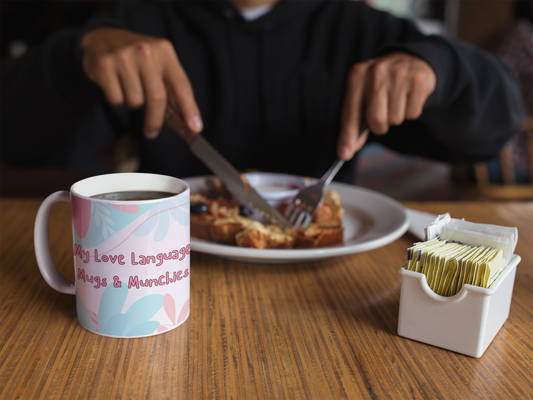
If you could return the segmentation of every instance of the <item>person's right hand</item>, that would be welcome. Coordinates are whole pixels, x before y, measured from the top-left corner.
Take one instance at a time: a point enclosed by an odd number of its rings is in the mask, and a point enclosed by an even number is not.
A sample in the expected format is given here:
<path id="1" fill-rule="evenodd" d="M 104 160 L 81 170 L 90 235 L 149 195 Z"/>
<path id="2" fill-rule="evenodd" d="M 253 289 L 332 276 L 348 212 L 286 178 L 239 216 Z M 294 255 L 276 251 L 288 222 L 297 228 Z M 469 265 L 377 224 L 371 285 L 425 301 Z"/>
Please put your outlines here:
<path id="1" fill-rule="evenodd" d="M 102 27 L 90 31 L 82 37 L 81 45 L 83 53 L 82 64 L 85 75 L 102 89 L 108 102 L 116 107 L 125 104 L 130 108 L 137 108 L 146 104 L 146 114 L 144 128 L 144 133 L 147 138 L 157 137 L 164 121 L 168 97 L 173 97 L 173 101 L 177 102 L 185 124 L 190 132 L 197 133 L 202 130 L 203 124 L 190 82 L 181 65 L 171 42 L 165 39 L 141 35 L 122 29 Z"/>

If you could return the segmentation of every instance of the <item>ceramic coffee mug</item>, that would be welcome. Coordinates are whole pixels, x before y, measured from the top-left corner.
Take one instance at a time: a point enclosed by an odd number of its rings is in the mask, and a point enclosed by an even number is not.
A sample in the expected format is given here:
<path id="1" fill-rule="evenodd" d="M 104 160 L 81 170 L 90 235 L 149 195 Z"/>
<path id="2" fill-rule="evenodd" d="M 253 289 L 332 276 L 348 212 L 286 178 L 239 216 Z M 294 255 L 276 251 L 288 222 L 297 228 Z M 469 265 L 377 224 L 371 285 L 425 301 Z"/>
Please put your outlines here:
<path id="1" fill-rule="evenodd" d="M 188 184 L 180 179 L 159 175 L 135 173 L 121 173 L 91 177 L 75 183 L 69 191 L 59 191 L 46 198 L 40 207 L 36 217 L 34 235 L 34 243 L 37 262 L 44 279 L 54 289 L 63 293 L 76 295 L 77 318 L 80 324 L 89 331 L 102 335 L 114 337 L 139 337 L 155 335 L 177 327 L 187 319 L 189 314 L 190 280 L 190 216 L 189 212 L 190 190 Z M 58 202 L 69 202 L 71 206 L 75 283 L 68 281 L 57 270 L 51 258 L 48 237 L 48 226 L 51 208 Z"/>

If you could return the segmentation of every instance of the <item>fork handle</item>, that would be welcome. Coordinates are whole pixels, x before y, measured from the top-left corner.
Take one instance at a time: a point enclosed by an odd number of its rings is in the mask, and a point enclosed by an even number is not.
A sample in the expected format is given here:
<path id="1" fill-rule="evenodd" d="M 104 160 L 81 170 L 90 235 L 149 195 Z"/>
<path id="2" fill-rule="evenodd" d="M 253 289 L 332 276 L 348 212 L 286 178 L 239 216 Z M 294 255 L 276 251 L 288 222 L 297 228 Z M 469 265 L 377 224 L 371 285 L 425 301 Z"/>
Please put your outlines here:
<path id="1" fill-rule="evenodd" d="M 344 163 L 339 157 L 336 162 L 330 168 L 322 177 L 320 180 L 324 182 L 327 187 Z M 358 140 L 366 141 L 369 131 L 369 126 L 365 122 L 361 125 L 360 132 L 361 132 Z"/>
<path id="2" fill-rule="evenodd" d="M 343 164 L 344 164 L 344 160 L 338 159 L 337 160 L 323 176 L 320 180 L 324 182 L 325 184 L 326 185 L 330 185 L 329 184 Z"/>

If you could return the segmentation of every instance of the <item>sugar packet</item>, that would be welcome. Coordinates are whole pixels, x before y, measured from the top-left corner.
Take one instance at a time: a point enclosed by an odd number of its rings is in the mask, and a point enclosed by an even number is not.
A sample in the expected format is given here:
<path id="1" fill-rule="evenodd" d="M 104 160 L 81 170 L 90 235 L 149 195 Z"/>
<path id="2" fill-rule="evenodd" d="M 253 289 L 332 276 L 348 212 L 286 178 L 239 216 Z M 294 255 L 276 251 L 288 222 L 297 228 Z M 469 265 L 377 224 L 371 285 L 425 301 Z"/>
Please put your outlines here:
<path id="1" fill-rule="evenodd" d="M 486 224 L 475 223 L 451 218 L 450 214 L 446 213 L 438 216 L 436 220 L 426 228 L 426 242 L 418 242 L 408 249 L 408 260 L 406 269 L 424 274 L 431 289 L 436 293 L 443 296 L 452 296 L 459 292 L 464 284 L 469 284 L 487 288 L 495 281 L 510 259 L 515 249 L 518 238 L 517 228 Z"/>

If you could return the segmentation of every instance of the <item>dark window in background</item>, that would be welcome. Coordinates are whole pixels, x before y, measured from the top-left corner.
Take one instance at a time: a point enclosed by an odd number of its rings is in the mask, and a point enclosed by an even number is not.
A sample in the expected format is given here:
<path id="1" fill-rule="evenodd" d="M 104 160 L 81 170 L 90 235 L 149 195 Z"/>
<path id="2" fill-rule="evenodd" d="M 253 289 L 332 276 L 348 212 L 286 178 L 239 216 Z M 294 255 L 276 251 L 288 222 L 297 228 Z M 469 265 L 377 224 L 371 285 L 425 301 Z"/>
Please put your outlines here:
<path id="1" fill-rule="evenodd" d="M 110 9 L 114 2 L 110 1 L 59 0 L 53 1 L 29 1 L 1 0 L 0 5 L 0 53 L 2 58 L 13 55 L 18 57 L 25 49 L 39 45 L 48 37 L 59 29 L 70 27 L 82 27 L 94 14 Z"/>
<path id="2" fill-rule="evenodd" d="M 446 9 L 446 0 L 431 0 L 429 1 L 428 2 L 428 14 L 426 17 L 433 19 L 444 21 L 445 17 Z"/>

